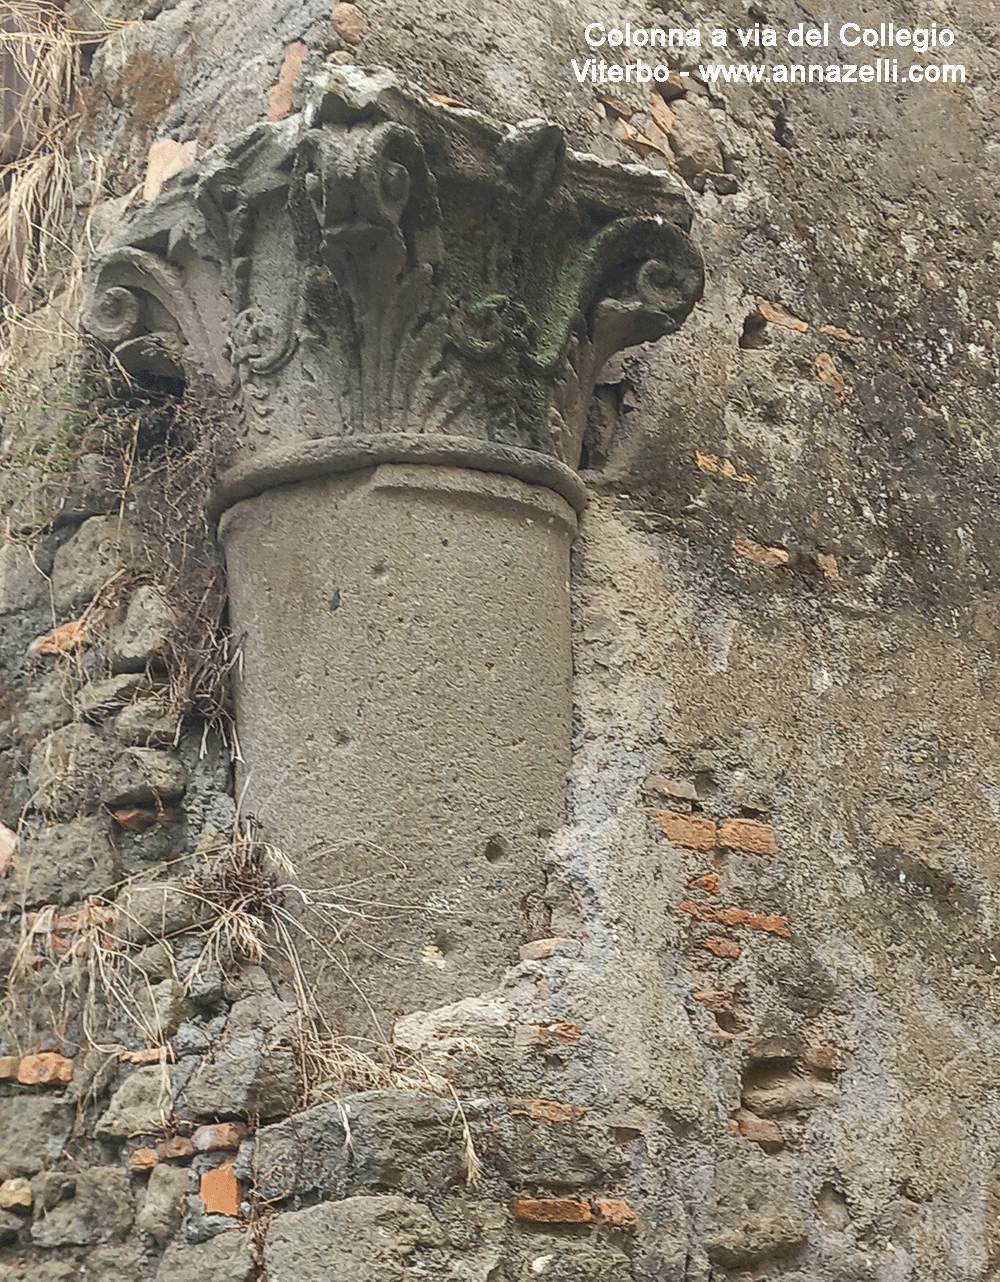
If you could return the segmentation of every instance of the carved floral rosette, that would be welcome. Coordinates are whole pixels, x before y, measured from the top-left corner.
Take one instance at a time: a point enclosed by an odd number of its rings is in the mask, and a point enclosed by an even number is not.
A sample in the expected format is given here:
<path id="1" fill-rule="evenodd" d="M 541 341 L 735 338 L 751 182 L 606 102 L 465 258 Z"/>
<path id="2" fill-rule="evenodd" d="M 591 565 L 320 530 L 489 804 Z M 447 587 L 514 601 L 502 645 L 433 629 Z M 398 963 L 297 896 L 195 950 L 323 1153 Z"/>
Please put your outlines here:
<path id="1" fill-rule="evenodd" d="M 212 151 L 123 227 L 90 274 L 83 325 L 134 375 L 208 376 L 236 401 L 242 428 L 239 444 L 220 485 L 219 508 L 281 482 L 393 461 L 419 461 L 477 467 L 550 486 L 579 508 L 584 500 L 576 473 L 587 412 L 598 373 L 610 354 L 678 329 L 702 293 L 702 259 L 688 237 L 691 211 L 675 179 L 637 166 L 614 166 L 569 150 L 559 127 L 540 120 L 502 128 L 474 112 L 439 106 L 404 88 L 388 73 L 336 67 L 325 71 L 309 108 L 286 122 L 260 124 Z"/>

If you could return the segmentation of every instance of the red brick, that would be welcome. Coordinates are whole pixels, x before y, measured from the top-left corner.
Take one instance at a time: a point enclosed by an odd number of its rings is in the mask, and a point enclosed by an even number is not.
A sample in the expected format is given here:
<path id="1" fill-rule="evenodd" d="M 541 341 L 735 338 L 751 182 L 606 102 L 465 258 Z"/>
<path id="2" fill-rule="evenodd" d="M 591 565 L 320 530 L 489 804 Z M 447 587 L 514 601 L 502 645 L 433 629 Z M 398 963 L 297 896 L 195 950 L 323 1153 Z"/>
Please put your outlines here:
<path id="1" fill-rule="evenodd" d="M 750 1141 L 758 1143 L 764 1150 L 772 1151 L 784 1147 L 785 1139 L 782 1129 L 778 1123 L 772 1121 L 750 1117 L 739 1118 L 738 1125 L 739 1134 Z"/>
<path id="2" fill-rule="evenodd" d="M 233 1217 L 240 1216 L 241 1196 L 238 1182 L 233 1172 L 234 1163 L 230 1161 L 202 1175 L 200 1183 L 200 1193 L 207 1214 L 217 1214 Z"/>
<path id="3" fill-rule="evenodd" d="M 157 1148 L 157 1154 L 160 1160 L 181 1160 L 193 1157 L 196 1151 L 192 1140 L 188 1137 L 175 1136 L 162 1141 Z"/>
<path id="4" fill-rule="evenodd" d="M 368 31 L 368 23 L 358 7 L 352 3 L 342 2 L 335 5 L 331 13 L 331 23 L 336 34 L 347 44 L 356 45 L 363 40 Z"/>
<path id="5" fill-rule="evenodd" d="M 704 914 L 707 920 L 714 920 L 730 928 L 745 924 L 750 918 L 751 914 L 742 909 L 731 907 L 716 910 L 712 916 L 707 916 L 711 909 Z"/>
<path id="6" fill-rule="evenodd" d="M 721 847 L 733 849 L 764 856 L 773 856 L 778 853 L 773 826 L 746 819 L 730 819 L 721 824 L 718 830 L 718 843 Z"/>
<path id="7" fill-rule="evenodd" d="M 19 1056 L 2 1056 L 0 1059 L 0 1080 L 11 1080 L 17 1077 L 20 1060 Z"/>
<path id="8" fill-rule="evenodd" d="M 197 1152 L 237 1149 L 249 1133 L 249 1129 L 245 1124 L 238 1122 L 222 1122 L 198 1127 L 190 1140 Z"/>
<path id="9" fill-rule="evenodd" d="M 721 890 L 719 877 L 716 873 L 703 874 L 694 880 L 694 886 L 709 894 L 715 896 L 720 894 Z"/>
<path id="10" fill-rule="evenodd" d="M 515 1198 L 513 1205 L 515 1218 L 519 1220 L 540 1223 L 588 1223 L 593 1219 L 590 1204 L 575 1199 L 539 1198 Z"/>
<path id="11" fill-rule="evenodd" d="M 729 991 L 713 990 L 701 990 L 693 992 L 692 996 L 710 1012 L 717 1014 L 731 1013 L 733 1009 L 734 993 Z"/>
<path id="12" fill-rule="evenodd" d="M 720 937 L 711 936 L 702 941 L 703 945 L 717 957 L 734 960 L 739 958 L 741 951 L 738 942 Z"/>
<path id="13" fill-rule="evenodd" d="M 511 1110 L 515 1116 L 527 1116 L 535 1120 L 543 1120 L 561 1123 L 573 1122 L 574 1116 L 574 1110 L 571 1104 L 555 1101 L 540 1099 L 517 1100 L 524 1108 Z"/>
<path id="14" fill-rule="evenodd" d="M 791 932 L 787 917 L 780 915 L 753 914 L 748 916 L 746 923 L 749 928 L 776 935 L 785 939 L 791 938 Z"/>
<path id="15" fill-rule="evenodd" d="M 713 821 L 702 816 L 680 813 L 669 810 L 654 810 L 650 812 L 659 823 L 667 839 L 676 844 L 687 848 L 704 852 L 714 849 L 716 842 L 716 828 Z"/>
<path id="16" fill-rule="evenodd" d="M 132 807 L 116 809 L 112 812 L 112 816 L 118 825 L 128 831 L 139 833 L 145 833 L 157 823 L 158 815 L 155 809 Z"/>
<path id="17" fill-rule="evenodd" d="M 152 1169 L 158 1162 L 157 1152 L 148 1148 L 138 1148 L 132 1154 L 129 1161 L 129 1171 L 136 1174 L 144 1173 Z"/>
<path id="18" fill-rule="evenodd" d="M 634 1225 L 636 1217 L 631 1207 L 624 1199 L 614 1198 L 595 1199 L 594 1208 L 600 1221 L 611 1226 L 622 1227 Z"/>
<path id="19" fill-rule="evenodd" d="M 277 80 L 268 90 L 268 106 L 267 119 L 272 122 L 284 119 L 292 113 L 294 87 L 307 52 L 307 47 L 304 41 L 296 40 L 286 46 L 285 54 Z"/>
<path id="20" fill-rule="evenodd" d="M 73 1074 L 73 1060 L 54 1052 L 46 1052 L 41 1054 L 25 1056 L 21 1059 L 17 1074 L 17 1081 L 24 1085 L 49 1085 L 64 1086 L 71 1082 Z"/>

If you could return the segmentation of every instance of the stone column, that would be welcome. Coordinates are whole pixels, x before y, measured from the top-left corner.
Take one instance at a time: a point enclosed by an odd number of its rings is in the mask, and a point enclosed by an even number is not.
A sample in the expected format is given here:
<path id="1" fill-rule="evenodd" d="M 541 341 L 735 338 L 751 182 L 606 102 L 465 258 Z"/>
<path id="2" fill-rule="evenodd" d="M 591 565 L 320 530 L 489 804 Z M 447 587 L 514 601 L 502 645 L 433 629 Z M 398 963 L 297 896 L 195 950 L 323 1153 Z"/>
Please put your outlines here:
<path id="1" fill-rule="evenodd" d="M 313 958 L 332 1024 L 355 1032 L 388 1033 L 393 1014 L 447 1002 L 487 986 L 517 954 L 518 943 L 544 927 L 545 839 L 562 821 L 572 722 L 568 553 L 585 496 L 575 470 L 596 375 L 611 353 L 676 329 L 701 294 L 701 261 L 687 237 L 690 209 L 670 177 L 573 154 L 556 126 L 538 120 L 505 129 L 474 113 L 431 104 L 384 72 L 327 71 L 308 110 L 290 121 L 258 126 L 212 153 L 128 225 L 94 271 L 85 322 L 128 370 L 210 377 L 236 405 L 237 438 L 220 479 L 215 510 L 227 561 L 232 629 L 244 646 L 243 675 L 235 690 L 246 806 L 288 852 L 321 910 L 305 914 L 321 943 Z"/>

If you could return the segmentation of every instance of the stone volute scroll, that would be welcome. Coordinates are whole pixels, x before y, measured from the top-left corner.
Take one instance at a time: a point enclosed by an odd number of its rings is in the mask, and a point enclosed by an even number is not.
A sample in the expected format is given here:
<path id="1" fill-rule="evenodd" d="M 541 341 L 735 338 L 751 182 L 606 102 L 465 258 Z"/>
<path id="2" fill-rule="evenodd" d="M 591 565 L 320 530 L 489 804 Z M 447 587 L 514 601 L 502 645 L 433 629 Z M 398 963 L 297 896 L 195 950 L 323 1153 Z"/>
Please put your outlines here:
<path id="1" fill-rule="evenodd" d="M 703 264 L 688 235 L 692 212 L 671 176 L 575 154 L 556 125 L 538 120 L 504 128 L 471 111 L 435 105 L 383 71 L 325 70 L 305 111 L 287 121 L 259 125 L 211 151 L 127 223 L 92 269 L 84 325 L 132 374 L 211 379 L 232 402 L 239 429 L 219 480 L 214 512 L 227 559 L 233 629 L 245 637 L 244 676 L 235 691 L 248 806 L 293 854 L 305 881 L 361 901 L 321 982 L 331 1016 L 358 1031 L 383 1031 L 392 1013 L 448 1002 L 485 987 L 516 954 L 531 913 L 543 911 L 545 842 L 563 821 L 572 714 L 568 552 L 586 496 L 576 470 L 595 379 L 611 354 L 677 330 L 702 294 Z"/>

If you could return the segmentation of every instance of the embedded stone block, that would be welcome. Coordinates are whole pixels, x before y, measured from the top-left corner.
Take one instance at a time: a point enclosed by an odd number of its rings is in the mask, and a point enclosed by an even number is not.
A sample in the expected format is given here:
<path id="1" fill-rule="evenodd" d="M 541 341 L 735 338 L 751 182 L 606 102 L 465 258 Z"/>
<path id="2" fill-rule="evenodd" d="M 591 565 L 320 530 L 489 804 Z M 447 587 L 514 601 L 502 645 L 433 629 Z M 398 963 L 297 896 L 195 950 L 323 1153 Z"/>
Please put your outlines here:
<path id="1" fill-rule="evenodd" d="M 142 556 L 142 540 L 133 525 L 114 516 L 95 516 L 84 521 L 77 532 L 55 552 L 51 579 L 53 603 L 57 614 L 65 614 L 88 605 L 101 589 L 122 569 L 137 564 Z"/>
<path id="2" fill-rule="evenodd" d="M 61 1156 L 75 1118 L 75 1105 L 50 1096 L 32 1096 L 22 1094 L 0 1098 L 0 1179 L 16 1176 L 31 1176 Z"/>
<path id="3" fill-rule="evenodd" d="M 155 1282 L 202 1282 L 210 1277 L 214 1282 L 250 1282 L 257 1274 L 257 1265 L 252 1253 L 250 1235 L 240 1232 L 223 1232 L 207 1241 L 191 1245 L 181 1242 L 174 1242 L 167 1248 L 155 1277 Z M 297 1282 L 306 1282 L 304 1277 Z"/>
<path id="4" fill-rule="evenodd" d="M 196 1117 L 241 1116 L 258 1116 L 265 1120 L 294 1111 L 298 1095 L 298 1075 L 294 1056 L 289 1046 L 266 1043 L 262 1031 L 233 1039 L 218 1049 L 213 1061 L 201 1063 L 186 1090 L 184 1097 L 188 1111 Z"/>
<path id="5" fill-rule="evenodd" d="M 130 598 L 123 620 L 111 630 L 108 655 L 114 673 L 142 672 L 149 668 L 162 667 L 166 659 L 172 635 L 178 625 L 175 613 L 158 587 L 148 584 L 139 587 Z"/>
<path id="6" fill-rule="evenodd" d="M 88 726 L 76 723 L 57 729 L 36 745 L 31 754 L 28 776 L 34 810 L 68 819 L 82 811 L 95 808 L 99 802 L 103 777 L 108 767 L 109 753 L 106 744 L 99 734 Z"/>
<path id="7" fill-rule="evenodd" d="M 95 1126 L 95 1132 L 99 1138 L 110 1140 L 124 1139 L 137 1134 L 150 1134 L 162 1129 L 171 1108 L 171 1086 L 172 1070 L 167 1066 L 139 1067 L 129 1075 L 114 1094 L 105 1113 L 99 1118 Z"/>
<path id="8" fill-rule="evenodd" d="M 19 844 L 10 880 L 10 899 L 30 907 L 48 904 L 66 906 L 107 890 L 117 879 L 119 872 L 118 853 L 108 834 L 106 820 L 99 816 L 76 819 L 66 824 L 49 825 L 26 833 Z"/>
<path id="9" fill-rule="evenodd" d="M 6 543 L 0 549 L 0 615 L 10 614 L 29 609 L 42 601 L 47 593 L 46 579 L 30 549 L 20 544 Z"/>
<path id="10" fill-rule="evenodd" d="M 69 1201 L 61 1202 L 33 1224 L 31 1234 L 34 1244 L 46 1248 L 87 1245 L 114 1240 L 120 1241 L 126 1236 L 135 1218 L 128 1172 L 118 1167 L 92 1167 L 78 1173 L 75 1182 L 75 1194 Z"/>
<path id="11" fill-rule="evenodd" d="M 154 748 L 133 747 L 124 752 L 115 759 L 101 798 L 108 807 L 162 806 L 179 799 L 184 793 L 187 783 L 184 766 L 174 753 Z"/>

